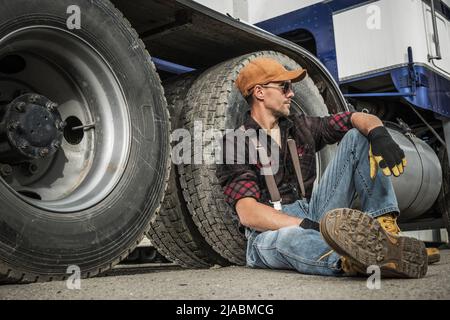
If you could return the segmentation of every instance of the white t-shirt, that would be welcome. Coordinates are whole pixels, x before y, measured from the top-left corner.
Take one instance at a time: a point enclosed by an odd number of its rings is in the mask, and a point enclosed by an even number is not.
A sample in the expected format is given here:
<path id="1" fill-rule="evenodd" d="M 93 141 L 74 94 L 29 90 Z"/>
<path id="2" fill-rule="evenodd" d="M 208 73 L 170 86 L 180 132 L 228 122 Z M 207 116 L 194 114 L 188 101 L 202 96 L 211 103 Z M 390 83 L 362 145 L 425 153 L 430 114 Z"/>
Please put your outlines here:
<path id="1" fill-rule="evenodd" d="M 278 124 L 277 124 L 271 129 L 264 129 L 264 130 L 268 136 L 269 134 L 273 140 L 281 147 L 281 134 L 280 129 Z"/>

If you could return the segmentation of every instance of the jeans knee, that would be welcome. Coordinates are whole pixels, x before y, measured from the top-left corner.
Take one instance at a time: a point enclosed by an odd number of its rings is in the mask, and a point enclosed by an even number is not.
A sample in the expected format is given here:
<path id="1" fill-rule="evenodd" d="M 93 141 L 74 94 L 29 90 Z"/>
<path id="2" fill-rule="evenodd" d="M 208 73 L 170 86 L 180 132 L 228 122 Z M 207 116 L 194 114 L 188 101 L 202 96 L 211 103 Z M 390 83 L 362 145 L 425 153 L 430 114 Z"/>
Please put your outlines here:
<path id="1" fill-rule="evenodd" d="M 316 232 L 315 230 L 307 229 L 307 230 L 297 226 L 287 227 L 283 228 L 278 231 L 278 237 L 276 243 L 276 247 L 278 251 L 289 252 L 296 250 L 306 243 L 307 243 L 310 238 L 314 237 Z"/>
<path id="2" fill-rule="evenodd" d="M 276 244 L 277 249 L 288 246 L 290 246 L 292 242 L 294 242 L 300 237 L 302 230 L 300 227 L 296 226 L 291 226 L 289 227 L 285 227 L 278 230 L 278 235 L 277 239 Z"/>
<path id="3" fill-rule="evenodd" d="M 358 130 L 359 129 L 354 128 L 350 130 L 345 134 L 344 138 L 348 138 L 358 140 L 366 137 Z"/>
<path id="4" fill-rule="evenodd" d="M 358 130 L 354 128 L 350 130 L 344 135 L 344 137 L 341 143 L 350 143 L 356 147 L 360 147 L 364 148 L 368 145 L 368 141 L 366 137 Z"/>

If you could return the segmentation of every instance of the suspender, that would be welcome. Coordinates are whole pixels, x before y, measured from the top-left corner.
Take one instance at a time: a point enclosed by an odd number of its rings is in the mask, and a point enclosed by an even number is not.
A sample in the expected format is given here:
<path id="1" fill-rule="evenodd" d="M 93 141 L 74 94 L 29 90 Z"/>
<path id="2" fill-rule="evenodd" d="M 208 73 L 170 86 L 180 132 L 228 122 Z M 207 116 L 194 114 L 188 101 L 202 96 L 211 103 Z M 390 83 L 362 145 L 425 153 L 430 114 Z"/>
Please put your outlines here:
<path id="1" fill-rule="evenodd" d="M 258 153 L 262 165 L 264 170 L 266 170 L 264 176 L 266 184 L 270 194 L 272 204 L 275 209 L 280 211 L 282 207 L 281 206 L 281 198 L 274 176 L 272 172 L 271 163 L 267 156 L 267 152 L 264 147 L 260 142 L 255 135 L 249 137 L 251 145 L 255 148 Z M 245 132 L 245 127 L 243 126 L 239 129 Z"/>
<path id="2" fill-rule="evenodd" d="M 266 171 L 264 176 L 267 187 L 271 198 L 271 202 L 276 210 L 281 210 L 281 205 L 282 201 L 274 176 L 271 170 L 271 163 L 268 158 L 267 153 L 264 147 L 256 136 L 249 136 L 250 142 L 257 151 L 260 158 L 263 169 L 269 171 Z M 295 140 L 290 138 L 287 142 L 288 142 L 288 146 L 293 163 L 299 185 L 300 185 L 302 199 L 306 199 L 306 195 L 305 188 L 302 175 L 300 163 L 297 152 L 297 148 Z M 243 126 L 239 129 L 245 132 L 245 127 Z"/>
<path id="3" fill-rule="evenodd" d="M 288 139 L 288 145 L 291 157 L 294 167 L 299 185 L 301 189 L 301 195 L 303 200 L 307 199 L 306 198 L 306 194 L 302 175 L 299 158 L 298 159 L 297 148 L 296 143 L 294 139 Z"/>

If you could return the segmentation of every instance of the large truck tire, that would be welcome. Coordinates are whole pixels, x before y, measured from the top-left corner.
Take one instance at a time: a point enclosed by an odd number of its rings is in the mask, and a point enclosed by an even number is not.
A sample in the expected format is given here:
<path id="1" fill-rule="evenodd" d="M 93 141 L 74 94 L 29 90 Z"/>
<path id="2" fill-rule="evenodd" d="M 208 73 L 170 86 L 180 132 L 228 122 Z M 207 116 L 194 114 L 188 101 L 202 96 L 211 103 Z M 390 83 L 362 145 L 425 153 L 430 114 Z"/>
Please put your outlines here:
<path id="1" fill-rule="evenodd" d="M 223 192 L 216 177 L 216 164 L 194 164 L 194 158 L 197 151 L 192 150 L 192 163 L 179 167 L 180 179 L 184 197 L 194 222 L 205 239 L 216 251 L 229 261 L 235 264 L 241 265 L 245 264 L 246 239 L 242 227 L 240 227 L 236 216 L 225 202 Z M 239 127 L 249 106 L 234 85 L 236 79 L 241 69 L 251 60 L 257 57 L 272 57 L 289 69 L 294 69 L 300 67 L 297 63 L 285 55 L 270 51 L 263 51 L 236 58 L 218 65 L 204 72 L 193 84 L 188 95 L 188 102 L 183 126 L 193 134 L 195 122 L 200 122 L 204 130 L 214 129 L 221 130 L 223 135 L 226 129 L 233 129 Z M 306 114 L 319 116 L 328 114 L 328 110 L 321 95 L 311 78 L 308 77 L 293 86 L 296 94 L 293 106 L 294 112 L 302 112 Z M 318 171 L 320 175 L 330 161 L 335 149 L 331 146 L 324 149 L 317 158 Z"/>
<path id="2" fill-rule="evenodd" d="M 160 211 L 155 215 L 155 219 L 151 224 L 149 231 L 147 235 L 151 240 L 152 243 L 163 256 L 169 260 L 176 263 L 185 268 L 206 268 L 215 265 L 226 265 L 227 261 L 212 249 L 209 244 L 205 241 L 192 220 L 183 198 L 178 176 L 177 166 L 172 164 L 170 176 L 162 207 Z M 169 80 L 164 86 L 169 111 L 171 118 L 171 127 L 173 130 L 181 128 L 180 116 L 184 111 L 187 100 L 187 94 L 194 80 L 198 77 L 198 73 L 193 73 L 180 76 L 174 79 Z"/>
<path id="3" fill-rule="evenodd" d="M 69 278 L 75 269 L 82 278 L 94 276 L 111 268 L 125 258 L 139 243 L 147 231 L 152 217 L 161 205 L 170 167 L 170 127 L 169 116 L 161 82 L 148 53 L 136 33 L 118 10 L 107 0 L 42 0 L 38 1 L 18 0 L 0 0 L 0 90 L 6 103 L 23 93 L 37 94 L 59 104 L 58 111 L 62 119 L 66 121 L 62 142 L 56 154 L 32 163 L 34 170 L 23 174 L 23 163 L 8 164 L 14 170 L 0 180 L 0 275 L 3 279 L 29 282 L 59 280 Z M 68 28 L 77 24 L 77 12 L 81 28 Z"/>
<path id="4" fill-rule="evenodd" d="M 436 206 L 437 210 L 442 216 L 443 221 L 447 231 L 448 236 L 450 239 L 450 167 L 446 149 L 445 148 L 441 148 L 438 155 L 442 169 L 442 185 L 440 193 L 436 202 Z"/>

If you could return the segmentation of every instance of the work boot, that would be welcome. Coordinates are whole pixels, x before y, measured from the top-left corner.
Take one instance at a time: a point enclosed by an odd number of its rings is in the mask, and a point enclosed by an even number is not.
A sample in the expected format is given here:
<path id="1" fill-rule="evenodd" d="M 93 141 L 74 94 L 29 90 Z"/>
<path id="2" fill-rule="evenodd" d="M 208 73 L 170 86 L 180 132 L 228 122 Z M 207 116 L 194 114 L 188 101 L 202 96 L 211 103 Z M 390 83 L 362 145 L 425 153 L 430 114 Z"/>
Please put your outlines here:
<path id="1" fill-rule="evenodd" d="M 359 264 L 354 260 L 349 257 L 346 256 L 342 256 L 340 260 L 341 260 L 341 267 L 343 272 L 348 276 L 364 276 L 367 274 L 362 265 Z"/>
<path id="2" fill-rule="evenodd" d="M 429 265 L 432 264 L 436 263 L 440 261 L 440 253 L 439 249 L 435 248 L 427 248 L 428 262 Z"/>
<path id="3" fill-rule="evenodd" d="M 350 259 L 360 266 L 362 270 L 367 270 L 368 266 L 376 265 L 380 267 L 381 275 L 385 277 L 408 278 L 419 278 L 424 277 L 427 271 L 427 255 L 425 246 L 423 242 L 413 238 L 389 235 L 384 229 L 377 220 L 362 212 L 357 210 L 345 208 L 332 210 L 325 214 L 320 223 L 320 230 L 325 240 L 338 254 Z"/>
<path id="4" fill-rule="evenodd" d="M 401 231 L 397 224 L 396 218 L 393 214 L 389 213 L 378 217 L 377 218 L 377 219 L 380 224 L 384 229 L 386 231 L 390 234 L 396 236 L 400 236 Z M 428 264 L 431 264 L 436 263 L 440 261 L 440 253 L 438 249 L 436 248 L 427 248 L 428 262 Z"/>
<path id="5" fill-rule="evenodd" d="M 383 215 L 376 218 L 377 220 L 384 229 L 386 231 L 391 234 L 396 236 L 400 236 L 401 231 L 397 223 L 397 219 L 395 215 L 390 213 L 388 213 Z"/>

